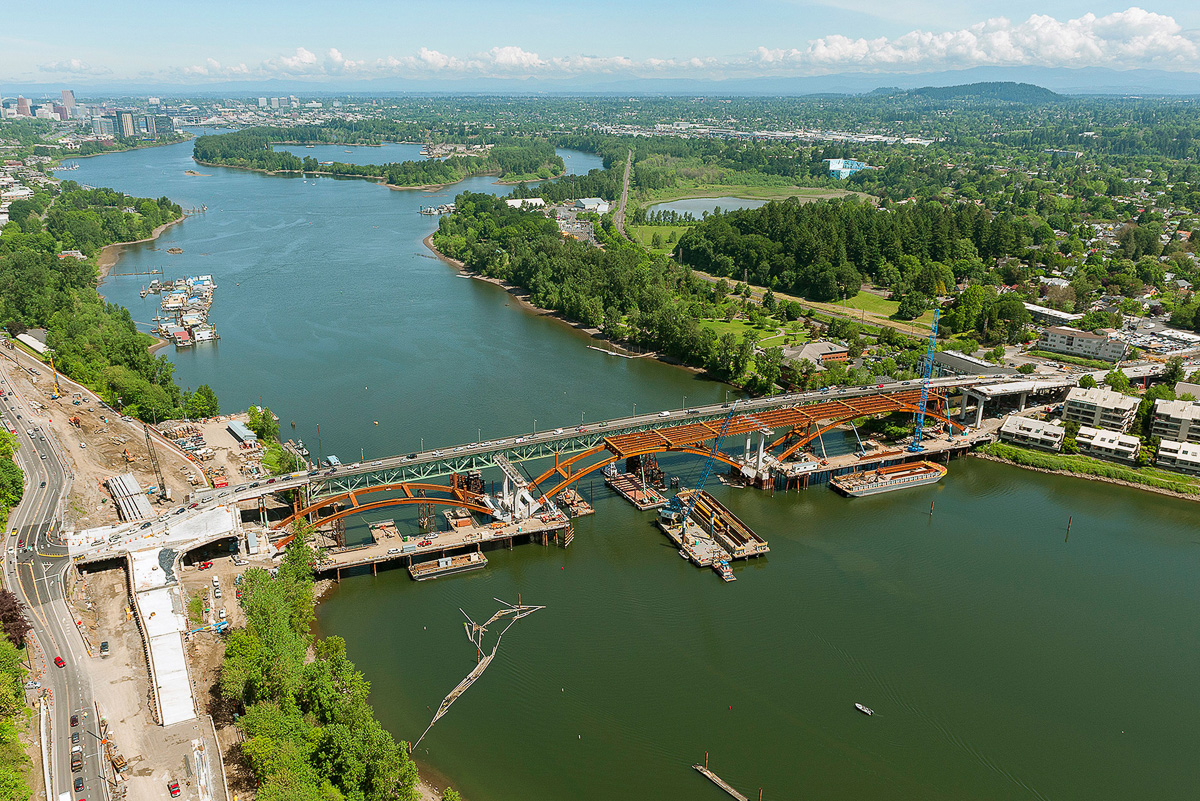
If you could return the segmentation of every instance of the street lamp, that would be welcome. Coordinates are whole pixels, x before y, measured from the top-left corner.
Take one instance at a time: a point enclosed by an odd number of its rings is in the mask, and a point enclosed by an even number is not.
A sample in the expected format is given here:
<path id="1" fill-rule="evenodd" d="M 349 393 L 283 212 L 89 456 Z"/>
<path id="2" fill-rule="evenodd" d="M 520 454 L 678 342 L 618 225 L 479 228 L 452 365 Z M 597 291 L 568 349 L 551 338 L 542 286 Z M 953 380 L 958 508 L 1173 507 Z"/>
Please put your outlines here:
<path id="1" fill-rule="evenodd" d="M 637 402 L 633 403 L 633 416 L 636 417 L 636 410 Z"/>
<path id="2" fill-rule="evenodd" d="M 683 397 L 683 406 L 686 411 L 687 405 L 687 397 L 685 394 Z"/>
<path id="3" fill-rule="evenodd" d="M 581 425 L 583 425 L 584 421 L 584 416 L 585 412 L 581 410 Z"/>
<path id="4" fill-rule="evenodd" d="M 536 436 L 537 433 L 536 428 L 537 421 L 535 417 L 533 420 L 533 434 Z"/>

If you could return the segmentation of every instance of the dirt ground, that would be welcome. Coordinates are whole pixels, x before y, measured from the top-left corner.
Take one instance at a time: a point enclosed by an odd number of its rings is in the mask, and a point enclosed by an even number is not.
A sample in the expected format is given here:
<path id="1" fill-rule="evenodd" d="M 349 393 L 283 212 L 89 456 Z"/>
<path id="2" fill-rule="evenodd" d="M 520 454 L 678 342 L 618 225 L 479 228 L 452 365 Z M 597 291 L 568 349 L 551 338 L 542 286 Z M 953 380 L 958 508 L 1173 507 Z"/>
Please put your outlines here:
<path id="1" fill-rule="evenodd" d="M 147 455 L 145 435 L 140 423 L 125 421 L 114 410 L 103 407 L 91 391 L 64 378 L 58 378 L 64 397 L 56 400 L 50 398 L 55 381 L 49 367 L 18 348 L 11 350 L 0 347 L 10 378 L 27 401 L 42 405 L 17 421 L 14 417 L 21 409 L 3 409 L 13 424 L 51 429 L 59 442 L 75 479 L 68 502 L 65 522 L 68 527 L 87 528 L 120 522 L 111 495 L 102 484 L 107 478 L 127 472 L 132 473 L 144 489 L 158 484 Z M 182 502 L 195 488 L 186 479 L 189 474 L 204 482 L 199 469 L 179 452 L 154 439 L 156 452 L 166 483 L 171 489 L 176 503 Z M 81 393 L 82 405 L 72 405 L 72 394 Z M 69 424 L 71 416 L 80 419 L 79 428 Z M 126 449 L 134 459 L 127 463 L 124 453 Z M 29 369 L 36 369 L 41 375 L 30 375 Z M 24 369 L 14 369 L 14 363 Z"/>
<path id="2" fill-rule="evenodd" d="M 127 781 L 126 801 L 160 801 L 167 796 L 168 781 L 179 781 L 182 791 L 179 801 L 198 801 L 198 791 L 194 784 L 192 764 L 193 741 L 202 741 L 207 749 L 213 748 L 212 729 L 206 717 L 163 728 L 156 724 L 151 713 L 151 690 L 142 637 L 134 620 L 127 618 L 128 590 L 125 569 L 118 568 L 85 573 L 83 579 L 83 596 L 91 606 L 92 618 L 85 617 L 90 640 L 109 643 L 110 654 L 105 657 L 94 656 L 91 673 L 100 713 L 107 720 L 114 743 L 130 764 L 124 775 Z M 221 798 L 220 786 L 213 788 Z"/>

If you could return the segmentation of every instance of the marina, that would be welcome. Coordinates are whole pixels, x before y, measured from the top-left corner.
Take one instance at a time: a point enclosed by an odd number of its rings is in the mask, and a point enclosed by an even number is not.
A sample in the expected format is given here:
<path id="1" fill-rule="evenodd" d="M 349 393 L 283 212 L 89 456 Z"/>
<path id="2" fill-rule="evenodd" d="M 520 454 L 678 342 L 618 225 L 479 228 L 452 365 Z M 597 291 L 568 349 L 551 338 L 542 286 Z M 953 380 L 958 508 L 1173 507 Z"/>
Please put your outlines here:
<path id="1" fill-rule="evenodd" d="M 220 338 L 215 328 L 208 321 L 217 286 L 211 275 L 198 275 L 176 280 L 152 280 L 148 286 L 142 288 L 141 295 L 155 294 L 161 296 L 160 307 L 153 320 L 159 324 L 152 330 L 179 348 L 185 348 L 200 343 L 215 341 Z"/>

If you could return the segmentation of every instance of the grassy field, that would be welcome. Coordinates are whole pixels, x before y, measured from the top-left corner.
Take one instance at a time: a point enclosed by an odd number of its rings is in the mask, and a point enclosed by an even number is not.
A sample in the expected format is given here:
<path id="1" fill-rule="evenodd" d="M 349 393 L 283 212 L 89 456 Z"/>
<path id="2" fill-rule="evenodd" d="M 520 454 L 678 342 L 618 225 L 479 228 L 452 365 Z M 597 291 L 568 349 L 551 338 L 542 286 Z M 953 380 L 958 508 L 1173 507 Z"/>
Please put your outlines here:
<path id="1" fill-rule="evenodd" d="M 656 253 L 670 253 L 676 246 L 678 240 L 688 228 L 688 226 L 628 226 L 627 231 L 634 240 L 647 250 Z M 651 245 L 655 232 L 662 234 L 664 245 L 660 248 L 653 248 Z M 676 235 L 676 242 L 667 242 L 672 232 Z"/>
<path id="2" fill-rule="evenodd" d="M 807 342 L 808 334 L 806 329 L 794 322 L 784 328 L 788 329 L 782 334 L 777 334 L 780 324 L 772 318 L 770 326 L 766 328 L 755 328 L 746 321 L 739 319 L 727 322 L 723 319 L 717 320 L 698 320 L 701 326 L 714 330 L 718 337 L 726 333 L 731 333 L 740 341 L 747 331 L 753 331 L 761 337 L 760 345 L 764 347 L 780 346 L 786 344 L 794 338 L 797 343 Z M 799 331 L 792 331 L 794 325 Z"/>
<path id="3" fill-rule="evenodd" d="M 1029 350 L 1028 355 L 1089 368 L 1095 370 L 1110 370 L 1114 368 L 1113 363 L 1106 362 L 1050 352 L 1038 350 Z"/>

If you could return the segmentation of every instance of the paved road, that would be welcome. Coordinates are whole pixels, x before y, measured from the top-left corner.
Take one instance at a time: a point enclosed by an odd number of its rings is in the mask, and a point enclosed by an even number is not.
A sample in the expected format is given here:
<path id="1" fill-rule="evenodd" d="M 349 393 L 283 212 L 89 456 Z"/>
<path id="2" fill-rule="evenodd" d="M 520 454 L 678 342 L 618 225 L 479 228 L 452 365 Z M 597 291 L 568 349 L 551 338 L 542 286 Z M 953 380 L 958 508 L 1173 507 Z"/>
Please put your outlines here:
<path id="1" fill-rule="evenodd" d="M 4 390 L 2 417 L 18 434 L 17 462 L 25 473 L 26 489 L 21 503 L 11 512 L 4 547 L 4 582 L 26 604 L 38 648 L 33 649 L 34 669 L 48 698 L 52 699 L 49 740 L 52 757 L 52 799 L 66 793 L 72 798 L 106 799 L 109 793 L 103 772 L 93 694 L 88 668 L 90 656 L 65 601 L 63 578 L 69 563 L 65 547 L 56 536 L 69 487 L 69 476 L 52 434 L 22 396 L 14 393 L 9 371 L 17 369 L 7 358 L 0 360 L 0 388 Z M 82 771 L 71 772 L 71 733 L 78 733 L 84 757 Z M 83 778 L 82 790 L 75 793 L 72 783 L 76 777 Z M 71 715 L 79 715 L 79 726 L 71 728 Z M 64 667 L 55 667 L 54 657 L 62 657 Z"/>

